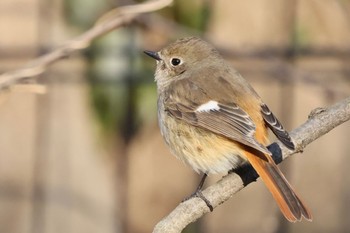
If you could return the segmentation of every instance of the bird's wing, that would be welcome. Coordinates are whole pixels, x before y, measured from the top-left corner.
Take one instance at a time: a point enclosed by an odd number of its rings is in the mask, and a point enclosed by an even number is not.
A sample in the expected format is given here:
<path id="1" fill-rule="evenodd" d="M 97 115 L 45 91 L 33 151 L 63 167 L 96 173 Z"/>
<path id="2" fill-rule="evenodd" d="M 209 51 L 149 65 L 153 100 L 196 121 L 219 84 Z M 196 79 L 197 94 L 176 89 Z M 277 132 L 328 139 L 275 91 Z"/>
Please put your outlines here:
<path id="1" fill-rule="evenodd" d="M 288 133 L 283 127 L 282 125 L 270 110 L 267 105 L 263 104 L 261 106 L 261 111 L 264 119 L 267 125 L 281 142 L 289 149 L 294 150 L 295 148 L 295 146 L 290 137 Z"/>
<path id="2" fill-rule="evenodd" d="M 266 148 L 266 147 L 257 141 L 254 136 L 256 129 L 256 127 L 253 121 L 245 111 L 233 102 L 223 102 L 214 98 L 208 91 L 206 91 L 194 82 L 190 81 L 180 81 L 178 82 L 174 82 L 164 100 L 165 110 L 174 117 L 191 125 L 203 128 L 217 134 L 238 142 L 262 152 L 265 154 L 271 154 Z"/>

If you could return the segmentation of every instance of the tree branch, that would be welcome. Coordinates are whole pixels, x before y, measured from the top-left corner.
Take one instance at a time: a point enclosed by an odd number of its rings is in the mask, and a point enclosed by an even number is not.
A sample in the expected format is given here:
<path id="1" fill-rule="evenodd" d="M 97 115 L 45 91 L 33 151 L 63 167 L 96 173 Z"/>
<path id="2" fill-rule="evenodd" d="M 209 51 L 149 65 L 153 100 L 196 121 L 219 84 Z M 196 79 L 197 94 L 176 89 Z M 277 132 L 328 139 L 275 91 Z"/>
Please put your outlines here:
<path id="1" fill-rule="evenodd" d="M 139 4 L 120 7 L 110 11 L 103 16 L 92 28 L 81 35 L 67 42 L 61 46 L 46 54 L 35 59 L 23 67 L 19 69 L 1 74 L 0 77 L 0 89 L 8 87 L 24 79 L 44 73 L 48 66 L 63 58 L 64 58 L 76 51 L 82 50 L 88 47 L 93 40 L 113 30 L 129 23 L 142 13 L 152 12 L 163 8 L 171 4 L 174 0 L 152 0 Z"/>
<path id="2" fill-rule="evenodd" d="M 291 155 L 301 151 L 309 144 L 318 138 L 327 133 L 334 128 L 350 119 L 350 96 L 342 101 L 327 108 L 319 108 L 312 111 L 307 121 L 302 125 L 291 132 L 291 136 L 296 146 L 296 151 L 291 151 L 286 148 L 279 142 L 274 143 L 269 146 L 269 150 L 272 152 L 274 160 L 279 163 Z M 203 194 L 210 202 L 214 208 L 228 200 L 232 196 L 253 181 L 255 181 L 258 176 L 254 170 L 249 164 L 224 177 L 216 183 L 204 190 Z M 192 198 L 179 204 L 172 212 L 158 223 L 155 227 L 153 233 L 177 233 L 182 231 L 187 225 L 201 217 L 205 214 L 209 212 L 209 209 L 201 199 L 197 198 Z"/>

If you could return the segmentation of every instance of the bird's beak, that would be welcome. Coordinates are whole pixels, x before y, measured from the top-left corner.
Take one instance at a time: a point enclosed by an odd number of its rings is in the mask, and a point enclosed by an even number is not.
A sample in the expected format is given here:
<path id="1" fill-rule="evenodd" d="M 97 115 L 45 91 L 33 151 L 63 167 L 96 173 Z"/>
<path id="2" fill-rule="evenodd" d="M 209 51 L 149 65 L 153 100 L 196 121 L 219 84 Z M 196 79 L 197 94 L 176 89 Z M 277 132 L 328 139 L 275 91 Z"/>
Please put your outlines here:
<path id="1" fill-rule="evenodd" d="M 145 50 L 144 53 L 153 58 L 157 60 L 158 61 L 162 60 L 161 59 L 158 53 L 159 52 L 156 52 Z"/>

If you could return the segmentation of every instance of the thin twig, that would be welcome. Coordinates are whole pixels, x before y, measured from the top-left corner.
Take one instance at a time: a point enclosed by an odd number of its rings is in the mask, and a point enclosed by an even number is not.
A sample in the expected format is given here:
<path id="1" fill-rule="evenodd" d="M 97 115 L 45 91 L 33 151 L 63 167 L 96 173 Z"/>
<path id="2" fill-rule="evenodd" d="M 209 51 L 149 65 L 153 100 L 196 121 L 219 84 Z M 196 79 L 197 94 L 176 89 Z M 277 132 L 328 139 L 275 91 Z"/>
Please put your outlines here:
<path id="1" fill-rule="evenodd" d="M 103 16 L 94 27 L 75 38 L 67 42 L 61 46 L 46 54 L 35 59 L 23 67 L 16 70 L 7 72 L 0 75 L 0 89 L 8 87 L 26 78 L 36 76 L 45 72 L 48 66 L 56 62 L 61 59 L 66 57 L 74 52 L 87 48 L 93 40 L 117 28 L 130 23 L 133 20 L 142 13 L 144 13 L 156 11 L 170 5 L 174 0 L 152 0 L 139 4 L 120 7 L 110 11 Z"/>
<path id="2" fill-rule="evenodd" d="M 274 143 L 270 146 L 279 149 L 272 152 L 275 160 L 278 163 L 295 153 L 299 152 L 309 144 L 318 138 L 327 133 L 334 128 L 350 119 L 350 96 L 342 101 L 335 104 L 328 108 L 320 108 L 310 114 L 309 119 L 302 125 L 291 132 L 291 136 L 296 145 L 297 150 L 293 152 L 284 147 L 281 143 Z M 209 209 L 201 199 L 197 198 L 193 198 L 180 204 L 167 216 L 158 223 L 155 227 L 153 233 L 179 233 L 190 223 L 195 221 L 210 211 Z M 254 174 L 249 171 L 252 169 L 245 169 L 249 177 L 245 176 L 244 182 L 241 177 L 235 173 L 230 174 L 224 177 L 216 183 L 205 189 L 202 193 L 210 202 L 214 208 L 228 200 L 229 198 L 242 189 L 248 184 L 255 180 Z"/>

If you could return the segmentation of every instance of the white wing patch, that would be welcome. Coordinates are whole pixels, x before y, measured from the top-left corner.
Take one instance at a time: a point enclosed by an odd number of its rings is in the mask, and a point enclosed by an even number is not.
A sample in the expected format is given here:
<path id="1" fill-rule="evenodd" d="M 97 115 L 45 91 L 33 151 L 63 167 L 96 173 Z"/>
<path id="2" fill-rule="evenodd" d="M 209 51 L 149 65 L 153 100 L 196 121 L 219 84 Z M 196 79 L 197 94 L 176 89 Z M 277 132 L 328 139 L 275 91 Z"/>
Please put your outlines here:
<path id="1" fill-rule="evenodd" d="M 208 112 L 212 110 L 216 111 L 220 110 L 220 107 L 218 106 L 218 102 L 211 100 L 206 103 L 199 106 L 195 111 L 198 112 Z"/>

